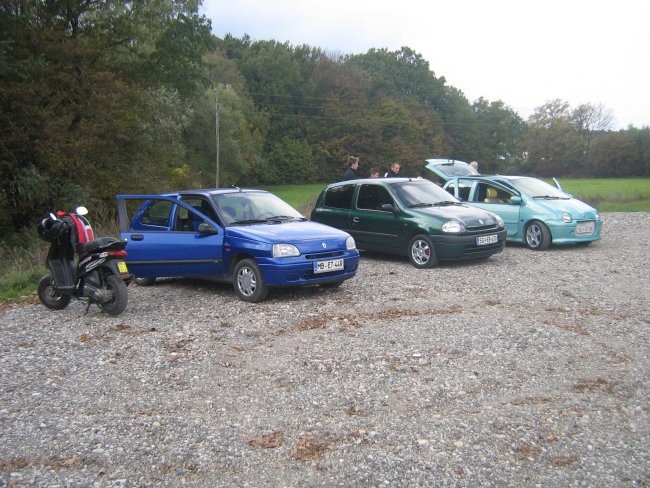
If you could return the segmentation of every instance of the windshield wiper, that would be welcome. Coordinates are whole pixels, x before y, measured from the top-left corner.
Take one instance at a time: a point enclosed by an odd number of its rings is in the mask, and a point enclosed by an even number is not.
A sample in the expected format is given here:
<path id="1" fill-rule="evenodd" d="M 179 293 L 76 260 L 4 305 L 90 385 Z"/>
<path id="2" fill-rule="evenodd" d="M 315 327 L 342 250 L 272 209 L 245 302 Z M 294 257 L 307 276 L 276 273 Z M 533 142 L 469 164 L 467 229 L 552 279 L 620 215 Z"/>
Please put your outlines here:
<path id="1" fill-rule="evenodd" d="M 263 220 L 266 222 L 280 221 L 299 220 L 303 220 L 303 218 L 301 217 L 290 216 L 284 215 L 276 215 L 278 216 L 273 216 L 267 217 Z"/>
<path id="2" fill-rule="evenodd" d="M 458 205 L 462 205 L 462 203 L 461 202 L 451 201 L 442 201 L 434 204 L 432 205 L 437 206 L 443 206 Z"/>
<path id="3" fill-rule="evenodd" d="M 265 223 L 266 221 L 267 220 L 253 219 L 248 219 L 246 220 L 240 220 L 234 221 L 230 224 L 233 225 L 244 225 L 248 224 Z"/>
<path id="4" fill-rule="evenodd" d="M 560 199 L 570 199 L 566 197 L 553 196 L 547 195 L 539 195 L 537 196 L 533 196 L 534 199 L 557 200 Z"/>
<path id="5" fill-rule="evenodd" d="M 409 204 L 409 208 L 414 208 L 429 207 L 433 205 L 432 203 L 428 203 L 420 202 L 422 203 L 418 203 L 410 205 Z"/>

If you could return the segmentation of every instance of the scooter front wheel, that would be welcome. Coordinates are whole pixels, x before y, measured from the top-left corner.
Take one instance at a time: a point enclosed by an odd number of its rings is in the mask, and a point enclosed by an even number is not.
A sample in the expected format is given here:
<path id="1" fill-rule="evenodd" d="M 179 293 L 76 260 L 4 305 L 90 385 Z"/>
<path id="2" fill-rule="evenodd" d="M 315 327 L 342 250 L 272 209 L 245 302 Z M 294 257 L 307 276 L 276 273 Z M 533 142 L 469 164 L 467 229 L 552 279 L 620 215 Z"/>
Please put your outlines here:
<path id="1" fill-rule="evenodd" d="M 72 297 L 68 294 L 62 294 L 56 290 L 53 281 L 53 277 L 50 275 L 46 275 L 39 280 L 38 287 L 38 294 L 39 298 L 44 305 L 50 309 L 59 310 L 63 309 L 68 306 Z"/>
<path id="2" fill-rule="evenodd" d="M 122 313 L 126 308 L 128 301 L 128 293 L 126 285 L 123 280 L 111 272 L 105 276 L 105 285 L 112 294 L 112 299 L 107 302 L 103 302 L 98 304 L 102 310 L 112 316 L 116 316 Z"/>

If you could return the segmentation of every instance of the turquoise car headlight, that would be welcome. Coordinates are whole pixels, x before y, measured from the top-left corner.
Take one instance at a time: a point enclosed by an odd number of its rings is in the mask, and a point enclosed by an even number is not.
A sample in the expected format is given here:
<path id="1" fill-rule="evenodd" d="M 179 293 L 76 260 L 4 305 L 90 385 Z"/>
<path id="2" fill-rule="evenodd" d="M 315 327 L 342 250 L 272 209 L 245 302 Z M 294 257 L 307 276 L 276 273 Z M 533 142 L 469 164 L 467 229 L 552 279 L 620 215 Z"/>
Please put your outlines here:
<path id="1" fill-rule="evenodd" d="M 300 252 L 296 246 L 289 244 L 274 244 L 272 248 L 272 255 L 274 258 L 281 257 L 288 257 L 299 256 Z"/>
<path id="2" fill-rule="evenodd" d="M 349 236 L 346 240 L 346 249 L 348 250 L 352 250 L 356 249 L 356 245 L 355 241 L 353 237 Z"/>
<path id="3" fill-rule="evenodd" d="M 570 223 L 572 220 L 571 214 L 570 213 L 565 211 L 566 212 L 563 212 L 561 217 L 563 222 L 568 223 Z"/>
<path id="4" fill-rule="evenodd" d="M 464 224 L 455 220 L 451 220 L 446 222 L 442 225 L 441 230 L 446 233 L 459 233 L 464 232 L 465 228 Z"/>

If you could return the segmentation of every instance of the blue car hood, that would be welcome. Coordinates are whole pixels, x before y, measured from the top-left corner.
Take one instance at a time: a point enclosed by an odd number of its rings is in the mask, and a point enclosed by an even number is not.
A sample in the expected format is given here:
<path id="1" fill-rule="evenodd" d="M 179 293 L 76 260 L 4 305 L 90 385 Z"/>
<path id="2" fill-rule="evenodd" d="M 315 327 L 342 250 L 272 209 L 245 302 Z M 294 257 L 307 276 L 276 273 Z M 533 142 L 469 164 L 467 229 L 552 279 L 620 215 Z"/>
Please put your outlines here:
<path id="1" fill-rule="evenodd" d="M 545 209 L 550 214 L 557 215 L 561 215 L 562 212 L 569 212 L 574 219 L 591 219 L 595 218 L 597 212 L 594 208 L 579 200 L 572 198 L 568 200 L 555 200 L 529 199 L 529 202 L 533 202 L 536 207 Z"/>
<path id="2" fill-rule="evenodd" d="M 443 220 L 456 219 L 461 221 L 468 227 L 474 227 L 495 224 L 496 220 L 490 212 L 479 208 L 466 205 L 452 205 L 440 207 L 426 207 L 414 209 L 408 209 L 412 212 L 437 217 Z"/>
<path id="3" fill-rule="evenodd" d="M 319 244 L 324 241 L 341 243 L 337 246 L 345 248 L 345 241 L 350 234 L 326 225 L 310 221 L 293 221 L 295 222 L 270 223 L 236 226 L 230 226 L 225 229 L 225 234 L 227 238 L 237 238 L 246 239 L 273 244 L 276 243 L 297 243 L 318 242 Z"/>

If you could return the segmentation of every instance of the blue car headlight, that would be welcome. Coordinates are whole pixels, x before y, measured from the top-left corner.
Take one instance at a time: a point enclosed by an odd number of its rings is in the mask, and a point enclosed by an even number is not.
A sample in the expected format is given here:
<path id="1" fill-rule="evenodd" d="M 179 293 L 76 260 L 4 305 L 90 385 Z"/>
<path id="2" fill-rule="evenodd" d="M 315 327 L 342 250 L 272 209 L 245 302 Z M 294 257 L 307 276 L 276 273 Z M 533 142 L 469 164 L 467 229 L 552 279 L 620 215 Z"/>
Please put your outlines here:
<path id="1" fill-rule="evenodd" d="M 464 232 L 465 228 L 464 224 L 462 222 L 455 220 L 451 220 L 446 222 L 442 225 L 441 230 L 446 233 L 459 233 Z"/>
<path id="2" fill-rule="evenodd" d="M 348 236 L 346 240 L 346 249 L 348 250 L 352 250 L 356 249 L 356 244 L 354 239 L 352 236 Z"/>
<path id="3" fill-rule="evenodd" d="M 566 212 L 563 212 L 561 217 L 563 222 L 568 223 L 569 223 L 572 221 L 572 217 L 570 213 L 565 211 Z"/>
<path id="4" fill-rule="evenodd" d="M 291 244 L 274 244 L 272 248 L 272 255 L 274 258 L 281 257 L 290 257 L 299 256 L 300 252 L 297 247 Z"/>

